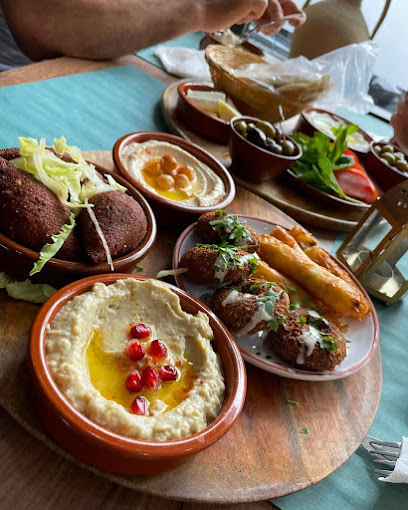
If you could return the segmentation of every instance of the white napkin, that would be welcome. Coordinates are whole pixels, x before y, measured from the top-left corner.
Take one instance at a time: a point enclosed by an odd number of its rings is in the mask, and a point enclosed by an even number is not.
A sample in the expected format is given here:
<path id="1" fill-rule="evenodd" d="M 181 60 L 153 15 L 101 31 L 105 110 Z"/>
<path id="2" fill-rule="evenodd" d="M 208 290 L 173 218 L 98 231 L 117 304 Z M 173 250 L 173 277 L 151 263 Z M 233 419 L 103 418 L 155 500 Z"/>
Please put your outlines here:
<path id="1" fill-rule="evenodd" d="M 155 54 L 161 61 L 166 71 L 182 78 L 199 78 L 207 81 L 211 79 L 210 71 L 204 55 L 204 51 L 179 47 L 173 47 L 159 46 L 155 52 Z"/>
<path id="2" fill-rule="evenodd" d="M 407 436 L 402 438 L 401 451 L 400 456 L 397 461 L 393 471 L 386 477 L 379 477 L 379 480 L 387 482 L 396 483 L 408 483 L 408 440 Z"/>

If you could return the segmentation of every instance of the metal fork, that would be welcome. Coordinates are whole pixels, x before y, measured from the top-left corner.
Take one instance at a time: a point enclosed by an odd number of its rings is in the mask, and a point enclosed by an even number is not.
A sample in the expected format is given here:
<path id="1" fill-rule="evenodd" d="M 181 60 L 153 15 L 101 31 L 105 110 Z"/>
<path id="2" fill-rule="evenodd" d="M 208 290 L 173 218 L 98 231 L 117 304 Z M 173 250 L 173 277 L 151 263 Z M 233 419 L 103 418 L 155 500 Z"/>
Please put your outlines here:
<path id="1" fill-rule="evenodd" d="M 241 44 L 247 40 L 251 34 L 259 30 L 263 27 L 269 26 L 275 24 L 283 24 L 287 21 L 293 19 L 302 19 L 306 16 L 303 12 L 301 13 L 296 13 L 284 16 L 281 20 L 271 21 L 256 25 L 255 23 L 251 22 L 246 23 L 239 25 L 234 25 L 232 30 L 236 36 L 238 36 Z"/>
<path id="2" fill-rule="evenodd" d="M 401 442 L 389 442 L 380 440 L 370 436 L 366 436 L 361 444 L 372 457 L 373 462 L 379 464 L 383 464 L 386 469 L 375 469 L 371 472 L 384 476 L 388 476 L 392 472 L 401 453 Z"/>

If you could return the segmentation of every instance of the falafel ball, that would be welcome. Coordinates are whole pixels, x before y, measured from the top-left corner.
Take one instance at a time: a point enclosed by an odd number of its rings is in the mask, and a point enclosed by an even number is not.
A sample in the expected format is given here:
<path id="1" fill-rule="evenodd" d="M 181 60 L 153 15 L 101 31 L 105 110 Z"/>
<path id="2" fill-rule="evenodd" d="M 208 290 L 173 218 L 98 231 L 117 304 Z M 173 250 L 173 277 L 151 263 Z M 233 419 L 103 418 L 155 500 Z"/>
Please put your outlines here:
<path id="1" fill-rule="evenodd" d="M 7 160 L 8 161 L 18 158 L 20 156 L 19 149 L 20 148 L 14 147 L 12 148 L 0 149 L 0 158 L 3 158 Z"/>
<path id="2" fill-rule="evenodd" d="M 189 272 L 185 275 L 190 279 L 198 283 L 217 283 L 239 281 L 249 279 L 254 269 L 254 264 L 247 259 L 253 256 L 242 250 L 229 248 L 228 252 L 223 250 L 225 260 L 227 260 L 229 268 L 226 266 L 222 259 L 220 249 L 216 248 L 211 246 L 200 246 L 194 247 L 185 252 L 182 257 L 179 264 L 180 268 L 187 268 Z M 233 253 L 234 258 L 230 257 L 228 253 Z"/>
<path id="3" fill-rule="evenodd" d="M 109 248 L 112 258 L 119 257 L 136 249 L 145 237 L 147 230 L 147 218 L 140 204 L 131 196 L 119 191 L 109 191 L 94 195 L 88 202 L 93 205 L 93 210 L 100 226 Z M 79 223 L 82 236 L 82 244 L 85 252 L 90 262 L 97 263 L 106 261 L 106 254 L 100 237 L 87 211 L 83 210 L 79 217 Z"/>
<path id="4" fill-rule="evenodd" d="M 222 210 L 219 210 L 206 213 L 199 217 L 196 229 L 204 241 L 211 243 L 219 243 L 225 240 L 230 244 L 237 246 L 245 246 L 254 245 L 252 247 L 244 249 L 249 252 L 253 252 L 257 250 L 258 246 L 258 236 L 254 230 L 249 226 L 242 223 L 240 219 L 235 215 L 231 215 Z M 219 222 L 216 224 L 211 225 L 211 222 Z"/>
<path id="5" fill-rule="evenodd" d="M 17 168 L 5 159 L 0 157 L 0 231 L 14 241 L 28 248 L 38 252 L 47 243 L 52 243 L 51 236 L 58 233 L 63 225 L 69 222 L 70 211 L 69 207 L 62 203 L 59 199 L 49 188 L 26 173 Z M 57 254 L 59 258 L 74 261 L 81 260 L 81 251 L 76 232 L 73 231 Z"/>
<path id="6" fill-rule="evenodd" d="M 269 332 L 268 339 L 271 343 L 273 349 L 285 360 L 291 364 L 300 366 L 302 368 L 315 371 L 331 371 L 342 362 L 346 355 L 346 346 L 344 338 L 338 327 L 317 314 L 312 310 L 299 310 L 291 312 L 284 323 L 280 327 L 277 332 Z"/>
<path id="7" fill-rule="evenodd" d="M 254 334 L 260 331 L 268 332 L 271 328 L 276 326 L 285 319 L 289 311 L 289 305 L 290 303 L 288 294 L 277 284 L 258 279 L 250 279 L 250 280 L 224 288 L 217 290 L 212 296 L 210 302 L 210 307 L 214 312 L 231 331 L 239 332 L 241 334 Z M 269 301 L 271 308 L 267 304 Z"/>

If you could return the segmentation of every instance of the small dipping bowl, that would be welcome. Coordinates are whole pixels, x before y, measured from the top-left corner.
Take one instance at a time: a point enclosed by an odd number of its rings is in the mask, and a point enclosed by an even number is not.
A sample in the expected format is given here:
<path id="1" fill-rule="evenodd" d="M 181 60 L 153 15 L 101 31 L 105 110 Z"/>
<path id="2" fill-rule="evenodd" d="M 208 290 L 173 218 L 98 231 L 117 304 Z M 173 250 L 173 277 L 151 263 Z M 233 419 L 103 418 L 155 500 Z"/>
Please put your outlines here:
<path id="1" fill-rule="evenodd" d="M 236 190 L 234 182 L 230 174 L 225 167 L 206 151 L 194 144 L 177 136 L 160 132 L 155 132 L 143 131 L 127 134 L 120 138 L 115 144 L 113 148 L 113 160 L 121 175 L 127 179 L 134 186 L 148 199 L 156 215 L 159 224 L 171 228 L 177 228 L 188 224 L 196 220 L 198 216 L 207 212 L 219 209 L 225 209 L 234 199 Z M 171 200 L 156 193 L 148 187 L 137 181 L 127 169 L 122 161 L 122 150 L 132 142 L 141 143 L 149 140 L 155 140 L 169 143 L 177 146 L 188 152 L 206 165 L 222 179 L 225 189 L 225 197 L 217 203 L 209 206 L 197 206 L 185 204 L 181 202 Z"/>
<path id="2" fill-rule="evenodd" d="M 321 132 L 333 140 L 335 139 L 335 136 L 332 134 L 325 133 L 318 128 L 313 123 L 309 118 L 309 116 L 312 112 L 316 112 L 320 114 L 326 114 L 332 117 L 336 120 L 343 124 L 343 126 L 348 126 L 354 123 L 338 115 L 333 113 L 326 110 L 315 108 L 306 108 L 300 115 L 299 120 L 294 130 L 294 131 L 298 131 L 312 137 L 314 132 L 317 131 Z M 364 162 L 369 152 L 369 148 L 365 152 L 357 149 L 353 146 L 348 146 L 352 151 L 356 153 L 360 161 Z M 370 145 L 372 138 L 370 135 L 360 128 L 357 130 Z"/>
<path id="3" fill-rule="evenodd" d="M 221 119 L 206 113 L 198 108 L 190 99 L 187 95 L 188 90 L 211 91 L 215 90 L 213 86 L 191 82 L 183 82 L 178 87 L 178 98 L 176 110 L 176 115 L 179 120 L 192 131 L 197 133 L 203 137 L 223 145 L 227 145 L 229 141 L 231 129 L 230 128 L 230 123 Z"/>
<path id="4" fill-rule="evenodd" d="M 408 174 L 390 166 L 390 165 L 382 161 L 380 156 L 376 152 L 373 147 L 377 146 L 392 145 L 396 152 L 403 152 L 407 161 L 408 161 L 408 155 L 404 153 L 401 149 L 388 142 L 378 142 L 372 141 L 370 144 L 370 150 L 366 160 L 366 168 L 369 173 L 376 181 L 384 191 L 386 191 L 408 179 Z"/>
<path id="5" fill-rule="evenodd" d="M 56 384 L 47 363 L 45 345 L 49 326 L 62 307 L 76 296 L 91 290 L 96 282 L 100 282 L 109 285 L 120 279 L 133 278 L 137 280 L 147 280 L 144 276 L 120 274 L 112 275 L 105 274 L 84 279 L 67 286 L 55 293 L 41 308 L 33 324 L 29 340 L 28 355 L 33 384 L 33 396 L 39 416 L 47 432 L 69 453 L 81 461 L 103 470 L 130 475 L 144 475 L 158 473 L 172 469 L 185 462 L 220 439 L 233 426 L 241 411 L 246 397 L 246 376 L 244 364 L 238 348 L 232 336 L 221 322 L 208 308 L 185 292 L 173 286 L 166 284 L 180 299 L 182 310 L 195 315 L 200 311 L 207 315 L 214 333 L 213 346 L 220 359 L 226 388 L 223 404 L 217 417 L 202 431 L 185 438 L 163 442 L 143 441 L 113 433 L 100 426 L 75 409 Z"/>
<path id="6" fill-rule="evenodd" d="M 156 221 L 151 207 L 140 192 L 128 182 L 117 174 L 106 170 L 98 165 L 94 165 L 97 170 L 103 174 L 109 174 L 120 184 L 126 187 L 129 194 L 140 204 L 147 218 L 147 231 L 145 237 L 136 249 L 120 257 L 112 259 L 115 272 L 130 273 L 134 270 L 138 262 L 147 255 L 153 247 L 157 232 Z M 55 258 L 51 258 L 39 273 L 29 279 L 34 283 L 46 283 L 56 287 L 60 287 L 75 280 L 89 276 L 112 272 L 108 262 L 94 264 L 83 262 L 76 262 Z M 39 256 L 38 252 L 32 250 L 21 245 L 0 232 L 0 265 L 5 273 L 17 279 L 25 280 Z"/>
<path id="7" fill-rule="evenodd" d="M 231 130 L 232 134 L 230 144 L 230 152 L 232 160 L 231 171 L 243 180 L 256 184 L 260 184 L 283 173 L 297 160 L 302 156 L 302 149 L 289 135 L 284 136 L 293 143 L 297 149 L 297 154 L 290 156 L 276 154 L 271 152 L 256 145 L 249 141 L 236 130 L 235 125 L 237 122 L 242 121 L 255 123 L 262 120 L 254 117 L 244 116 L 238 116 L 231 119 Z"/>

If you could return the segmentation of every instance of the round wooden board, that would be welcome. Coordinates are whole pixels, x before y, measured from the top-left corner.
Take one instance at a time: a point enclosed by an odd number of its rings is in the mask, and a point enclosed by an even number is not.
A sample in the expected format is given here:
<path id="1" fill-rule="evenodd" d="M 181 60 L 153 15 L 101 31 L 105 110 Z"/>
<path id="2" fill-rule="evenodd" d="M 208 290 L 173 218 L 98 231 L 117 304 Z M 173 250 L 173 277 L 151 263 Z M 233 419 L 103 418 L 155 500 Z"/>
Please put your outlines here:
<path id="1" fill-rule="evenodd" d="M 234 181 L 275 205 L 300 222 L 321 228 L 339 231 L 350 231 L 357 223 L 361 213 L 353 210 L 347 211 L 341 210 L 324 203 L 319 203 L 291 184 L 284 175 L 259 185 L 252 184 L 234 176 Z M 183 80 L 179 80 L 166 88 L 162 96 L 162 112 L 167 125 L 171 132 L 193 142 L 208 151 L 228 168 L 231 164 L 231 160 L 227 146 L 220 145 L 210 141 L 193 132 L 180 123 L 175 114 L 178 97 L 177 87 Z M 297 116 L 284 122 L 284 132 L 290 133 L 296 125 Z"/>
<path id="2" fill-rule="evenodd" d="M 348 378 L 331 382 L 306 382 L 284 379 L 248 365 L 248 394 L 242 414 L 233 428 L 224 438 L 186 464 L 170 472 L 148 477 L 126 477 L 98 471 L 88 466 L 83 466 L 114 482 L 136 490 L 157 496 L 186 501 L 228 503 L 256 501 L 279 497 L 306 488 L 330 474 L 350 457 L 368 431 L 376 413 L 381 389 L 381 358 L 379 350 L 372 360 L 356 374 Z M 38 310 L 38 306 L 8 298 L 0 292 L 0 403 L 23 427 L 54 450 L 77 463 L 45 434 L 35 414 L 30 396 L 30 382 L 26 360 L 26 347 L 30 326 Z M 236 198 L 229 208 L 233 212 L 261 217 L 291 227 L 295 222 L 271 205 L 239 187 Z M 159 269 L 171 267 L 171 244 L 178 238 L 179 231 L 170 232 L 159 229 L 158 241 L 150 254 L 142 262 L 143 274 L 154 275 Z M 109 168 L 113 167 L 110 152 L 85 154 L 87 158 Z M 300 402 L 297 406 L 289 404 L 288 400 Z M 305 428 L 311 430 L 307 435 L 300 432 Z"/>

